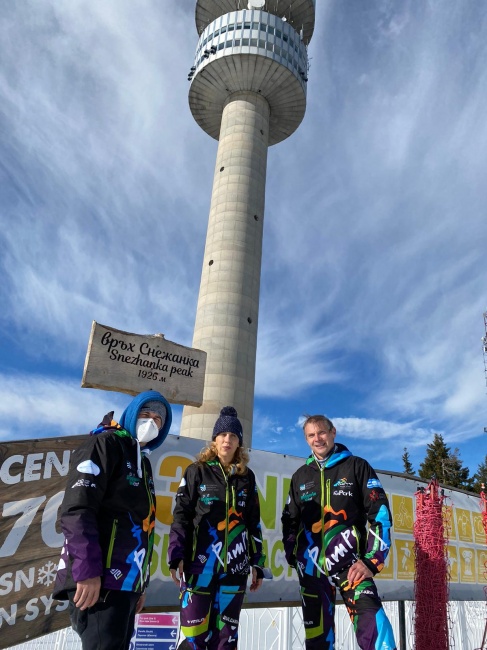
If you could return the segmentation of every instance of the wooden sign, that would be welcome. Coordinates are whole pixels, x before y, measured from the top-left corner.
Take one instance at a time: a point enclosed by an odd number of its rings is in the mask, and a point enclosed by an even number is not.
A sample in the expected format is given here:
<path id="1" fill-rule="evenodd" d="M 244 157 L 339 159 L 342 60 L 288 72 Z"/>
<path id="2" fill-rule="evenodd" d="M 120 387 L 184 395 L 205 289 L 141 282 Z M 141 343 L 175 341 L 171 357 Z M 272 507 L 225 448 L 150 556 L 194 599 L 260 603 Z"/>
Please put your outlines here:
<path id="1" fill-rule="evenodd" d="M 146 390 L 157 390 L 171 403 L 198 406 L 202 405 L 207 352 L 174 343 L 165 339 L 163 334 L 149 335 L 140 335 L 119 330 L 105 326 L 93 321 L 81 386 L 125 393 L 136 395 Z"/>

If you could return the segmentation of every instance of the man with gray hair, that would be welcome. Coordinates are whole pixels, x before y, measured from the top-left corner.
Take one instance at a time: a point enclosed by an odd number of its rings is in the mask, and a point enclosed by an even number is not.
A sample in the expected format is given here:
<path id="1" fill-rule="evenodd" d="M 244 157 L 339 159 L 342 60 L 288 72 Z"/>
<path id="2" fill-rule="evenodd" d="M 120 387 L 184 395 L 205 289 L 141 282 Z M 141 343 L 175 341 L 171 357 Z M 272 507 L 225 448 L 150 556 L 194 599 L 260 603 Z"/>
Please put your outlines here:
<path id="1" fill-rule="evenodd" d="M 359 647 L 363 650 L 395 650 L 396 646 L 391 625 L 383 609 L 373 577 L 383 568 L 390 546 L 391 515 L 386 494 L 376 474 L 367 461 L 353 455 L 344 445 L 335 442 L 336 430 L 331 421 L 323 415 L 306 416 L 303 426 L 304 434 L 311 451 L 309 458 L 293 475 L 288 498 L 282 515 L 283 543 L 288 564 L 297 570 L 300 586 L 307 650 L 333 650 L 335 643 L 334 612 L 336 588 L 339 589 L 353 624 Z"/>

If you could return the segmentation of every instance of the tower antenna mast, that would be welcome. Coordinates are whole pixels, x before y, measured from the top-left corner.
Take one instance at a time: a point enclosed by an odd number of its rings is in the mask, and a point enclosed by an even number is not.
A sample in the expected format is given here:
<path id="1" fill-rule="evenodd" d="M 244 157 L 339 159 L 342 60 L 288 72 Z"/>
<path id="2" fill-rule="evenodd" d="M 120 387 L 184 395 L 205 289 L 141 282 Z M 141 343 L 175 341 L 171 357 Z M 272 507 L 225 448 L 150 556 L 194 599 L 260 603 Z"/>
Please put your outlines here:
<path id="1" fill-rule="evenodd" d="M 487 388 L 487 312 L 486 310 L 483 314 L 484 324 L 484 335 L 482 338 L 483 355 L 484 363 L 484 369 L 486 385 Z"/>
<path id="2" fill-rule="evenodd" d="M 487 311 L 483 312 L 484 326 L 484 335 L 482 338 L 483 357 L 484 363 L 484 372 L 485 376 L 486 386 L 487 388 Z M 484 427 L 484 432 L 487 433 L 487 427 Z"/>

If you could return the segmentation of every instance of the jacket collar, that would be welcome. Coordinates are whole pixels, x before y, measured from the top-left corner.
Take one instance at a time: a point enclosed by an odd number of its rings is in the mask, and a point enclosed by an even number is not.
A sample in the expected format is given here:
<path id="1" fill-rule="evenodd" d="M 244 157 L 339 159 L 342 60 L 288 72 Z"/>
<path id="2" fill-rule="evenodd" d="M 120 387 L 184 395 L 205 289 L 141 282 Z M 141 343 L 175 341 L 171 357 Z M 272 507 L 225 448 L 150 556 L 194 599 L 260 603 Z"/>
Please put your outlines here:
<path id="1" fill-rule="evenodd" d="M 321 465 L 324 469 L 333 467 L 352 455 L 346 446 L 340 443 L 335 443 L 334 451 L 330 454 L 322 465 L 315 457 L 314 454 L 311 454 L 306 461 L 306 465 L 313 466 L 318 469 L 319 469 Z"/>

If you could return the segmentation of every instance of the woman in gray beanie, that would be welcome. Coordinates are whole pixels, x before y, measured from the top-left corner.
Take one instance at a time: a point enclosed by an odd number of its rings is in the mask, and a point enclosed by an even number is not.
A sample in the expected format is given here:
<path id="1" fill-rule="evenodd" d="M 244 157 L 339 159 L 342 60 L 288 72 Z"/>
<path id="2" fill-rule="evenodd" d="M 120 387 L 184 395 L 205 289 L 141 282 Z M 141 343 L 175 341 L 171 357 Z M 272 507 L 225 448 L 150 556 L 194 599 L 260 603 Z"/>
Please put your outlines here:
<path id="1" fill-rule="evenodd" d="M 262 584 L 264 562 L 258 493 L 253 472 L 247 467 L 249 456 L 242 446 L 243 438 L 242 427 L 234 407 L 223 407 L 214 427 L 211 443 L 199 455 L 196 462 L 188 467 L 178 489 L 169 540 L 168 561 L 172 577 L 181 592 L 181 628 L 191 647 L 197 650 L 233 650 L 237 645 L 238 623 L 250 569 L 252 573 L 251 591 L 256 591 Z"/>

